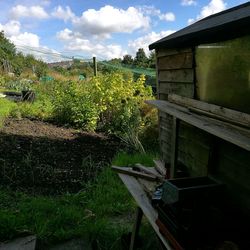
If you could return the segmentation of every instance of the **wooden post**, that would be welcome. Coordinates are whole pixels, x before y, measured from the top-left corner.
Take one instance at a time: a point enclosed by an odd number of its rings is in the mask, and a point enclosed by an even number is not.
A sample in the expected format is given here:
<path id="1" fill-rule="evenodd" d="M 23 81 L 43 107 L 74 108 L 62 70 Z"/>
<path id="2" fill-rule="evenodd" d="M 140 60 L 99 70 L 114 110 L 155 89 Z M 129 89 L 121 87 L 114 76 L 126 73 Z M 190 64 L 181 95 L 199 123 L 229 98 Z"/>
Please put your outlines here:
<path id="1" fill-rule="evenodd" d="M 178 135 L 179 123 L 179 119 L 173 116 L 173 128 L 172 132 L 171 149 L 171 163 L 170 174 L 170 178 L 175 178 L 176 173 L 177 169 L 178 153 Z"/>
<path id="2" fill-rule="evenodd" d="M 134 250 L 135 248 L 136 240 L 138 236 L 139 229 L 141 222 L 143 214 L 143 213 L 140 207 L 138 207 L 137 210 L 136 215 L 136 219 L 133 230 L 131 237 L 131 240 L 129 250 Z"/>
<path id="3" fill-rule="evenodd" d="M 97 66 L 96 57 L 93 57 L 93 62 L 94 72 L 94 76 L 97 76 Z"/>

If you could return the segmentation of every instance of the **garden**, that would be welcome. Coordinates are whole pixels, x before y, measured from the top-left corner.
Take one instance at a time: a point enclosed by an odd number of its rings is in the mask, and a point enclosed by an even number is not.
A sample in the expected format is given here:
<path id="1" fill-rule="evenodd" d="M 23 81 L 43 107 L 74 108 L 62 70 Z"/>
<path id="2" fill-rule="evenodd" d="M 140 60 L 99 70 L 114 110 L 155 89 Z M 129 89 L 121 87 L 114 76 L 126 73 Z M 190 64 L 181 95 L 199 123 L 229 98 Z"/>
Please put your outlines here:
<path id="1" fill-rule="evenodd" d="M 147 86 L 143 75 L 135 79 L 132 74 L 117 70 L 110 72 L 101 72 L 96 76 L 89 75 L 83 80 L 63 75 L 45 81 L 36 75 L 24 71 L 20 75 L 11 76 L 3 72 L 0 77 L 0 87 L 2 95 L 0 99 L 0 145 L 0 241 L 4 242 L 25 235 L 36 235 L 38 249 L 52 249 L 56 245 L 72 239 L 84 239 L 94 249 L 128 249 L 128 242 L 132 228 L 136 205 L 118 177 L 111 169 L 111 165 L 126 166 L 140 162 L 147 166 L 153 166 L 153 158 L 157 157 L 157 113 L 145 104 L 145 100 L 154 98 L 151 87 Z M 157 238 L 151 237 L 153 233 L 145 219 L 141 232 L 141 238 L 152 238 L 145 244 L 137 246 L 141 249 L 157 249 Z M 8 97 L 8 92 L 20 93 L 24 90 L 33 91 L 35 99 L 29 100 L 14 100 Z M 50 70 L 46 73 L 52 75 L 56 72 Z"/>

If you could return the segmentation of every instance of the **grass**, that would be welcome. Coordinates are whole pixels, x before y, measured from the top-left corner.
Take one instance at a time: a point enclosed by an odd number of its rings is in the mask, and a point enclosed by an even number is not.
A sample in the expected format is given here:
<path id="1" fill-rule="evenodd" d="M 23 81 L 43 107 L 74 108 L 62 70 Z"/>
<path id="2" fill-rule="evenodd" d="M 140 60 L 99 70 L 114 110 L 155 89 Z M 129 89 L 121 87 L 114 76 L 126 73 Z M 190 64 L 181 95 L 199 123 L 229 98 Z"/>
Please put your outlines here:
<path id="1" fill-rule="evenodd" d="M 128 154 L 125 152 L 120 152 L 122 153 L 118 153 L 116 157 L 115 157 L 113 161 L 113 165 L 121 166 L 125 166 L 132 165 L 137 163 L 141 163 L 143 165 L 150 167 L 154 166 L 154 164 L 153 159 L 157 158 L 155 153 L 140 153 Z"/>
<path id="2" fill-rule="evenodd" d="M 106 249 L 124 232 L 128 230 L 129 222 L 118 224 L 114 223 L 114 218 L 117 222 L 120 218 L 122 221 L 134 206 L 131 198 L 125 188 L 121 183 L 117 176 L 112 172 L 110 168 L 106 168 L 94 182 L 87 184 L 86 189 L 76 194 L 66 194 L 58 197 L 30 196 L 30 195 L 1 188 L 0 193 L 0 241 L 10 239 L 24 232 L 29 232 L 37 235 L 38 239 L 43 242 L 43 245 L 50 244 L 85 235 L 89 237 L 93 240 L 98 239 L 99 243 L 104 247 L 101 249 Z"/>
<path id="3" fill-rule="evenodd" d="M 15 103 L 4 98 L 0 98 L 0 126 L 2 126 L 4 122 L 4 119 L 8 117 L 13 109 L 17 106 Z"/>
<path id="4" fill-rule="evenodd" d="M 84 189 L 75 194 L 66 194 L 54 197 L 42 196 L 33 196 L 20 192 L 15 192 L 3 187 L 0 190 L 0 241 L 13 238 L 24 232 L 29 232 L 37 235 L 41 246 L 44 248 L 49 245 L 70 239 L 80 237 L 88 238 L 89 241 L 94 242 L 98 249 L 122 249 L 121 244 L 122 235 L 127 234 L 132 228 L 136 205 L 134 201 L 116 174 L 112 171 L 110 167 L 106 167 L 97 177 L 94 182 L 85 183 Z M 152 157 L 149 155 L 142 155 L 138 154 L 132 155 L 128 155 L 121 153 L 114 158 L 113 164 L 122 165 L 140 162 L 148 166 L 152 165 Z M 141 249 L 154 249 L 155 239 L 151 237 L 152 231 L 148 224 L 145 220 L 141 232 L 143 237 L 146 239 L 150 236 L 153 240 L 147 241 L 148 243 Z"/>

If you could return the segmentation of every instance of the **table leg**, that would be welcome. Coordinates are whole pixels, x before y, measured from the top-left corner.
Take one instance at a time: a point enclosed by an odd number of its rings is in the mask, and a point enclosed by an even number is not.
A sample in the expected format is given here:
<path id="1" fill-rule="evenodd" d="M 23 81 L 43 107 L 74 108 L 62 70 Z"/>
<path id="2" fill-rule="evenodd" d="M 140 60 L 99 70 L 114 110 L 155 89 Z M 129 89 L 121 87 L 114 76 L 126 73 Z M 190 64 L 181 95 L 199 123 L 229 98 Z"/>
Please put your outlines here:
<path id="1" fill-rule="evenodd" d="M 143 213 L 140 207 L 138 207 L 136 213 L 136 219 L 133 229 L 131 237 L 130 246 L 129 250 L 133 250 L 135 249 L 135 245 L 139 230 L 139 229 L 141 222 L 143 214 Z"/>

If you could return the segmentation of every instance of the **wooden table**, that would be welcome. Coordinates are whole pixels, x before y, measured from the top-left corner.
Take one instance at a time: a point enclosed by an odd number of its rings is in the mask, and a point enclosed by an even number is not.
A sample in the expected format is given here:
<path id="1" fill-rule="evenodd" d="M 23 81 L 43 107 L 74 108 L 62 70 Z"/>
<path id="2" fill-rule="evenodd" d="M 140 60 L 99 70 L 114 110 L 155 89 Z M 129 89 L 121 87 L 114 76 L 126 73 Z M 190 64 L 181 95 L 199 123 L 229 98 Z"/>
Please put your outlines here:
<path id="1" fill-rule="evenodd" d="M 135 178 L 135 177 L 124 174 L 118 173 L 119 176 L 125 185 L 128 190 L 131 194 L 135 200 L 138 206 L 136 219 L 133 230 L 130 245 L 130 250 L 136 249 L 135 248 L 135 240 L 138 234 L 138 233 L 143 213 L 150 223 L 152 227 L 163 244 L 166 248 L 171 250 L 173 249 L 170 245 L 170 244 L 166 239 L 160 232 L 158 227 L 156 224 L 156 220 L 158 217 L 158 213 L 156 209 L 151 205 L 151 202 L 147 195 L 147 194 L 142 184 L 147 185 L 147 183 L 152 186 L 152 183 L 156 188 L 157 184 L 158 183 L 153 183 L 148 181 L 142 180 L 139 178 Z M 152 170 L 155 168 L 151 168 Z"/>

